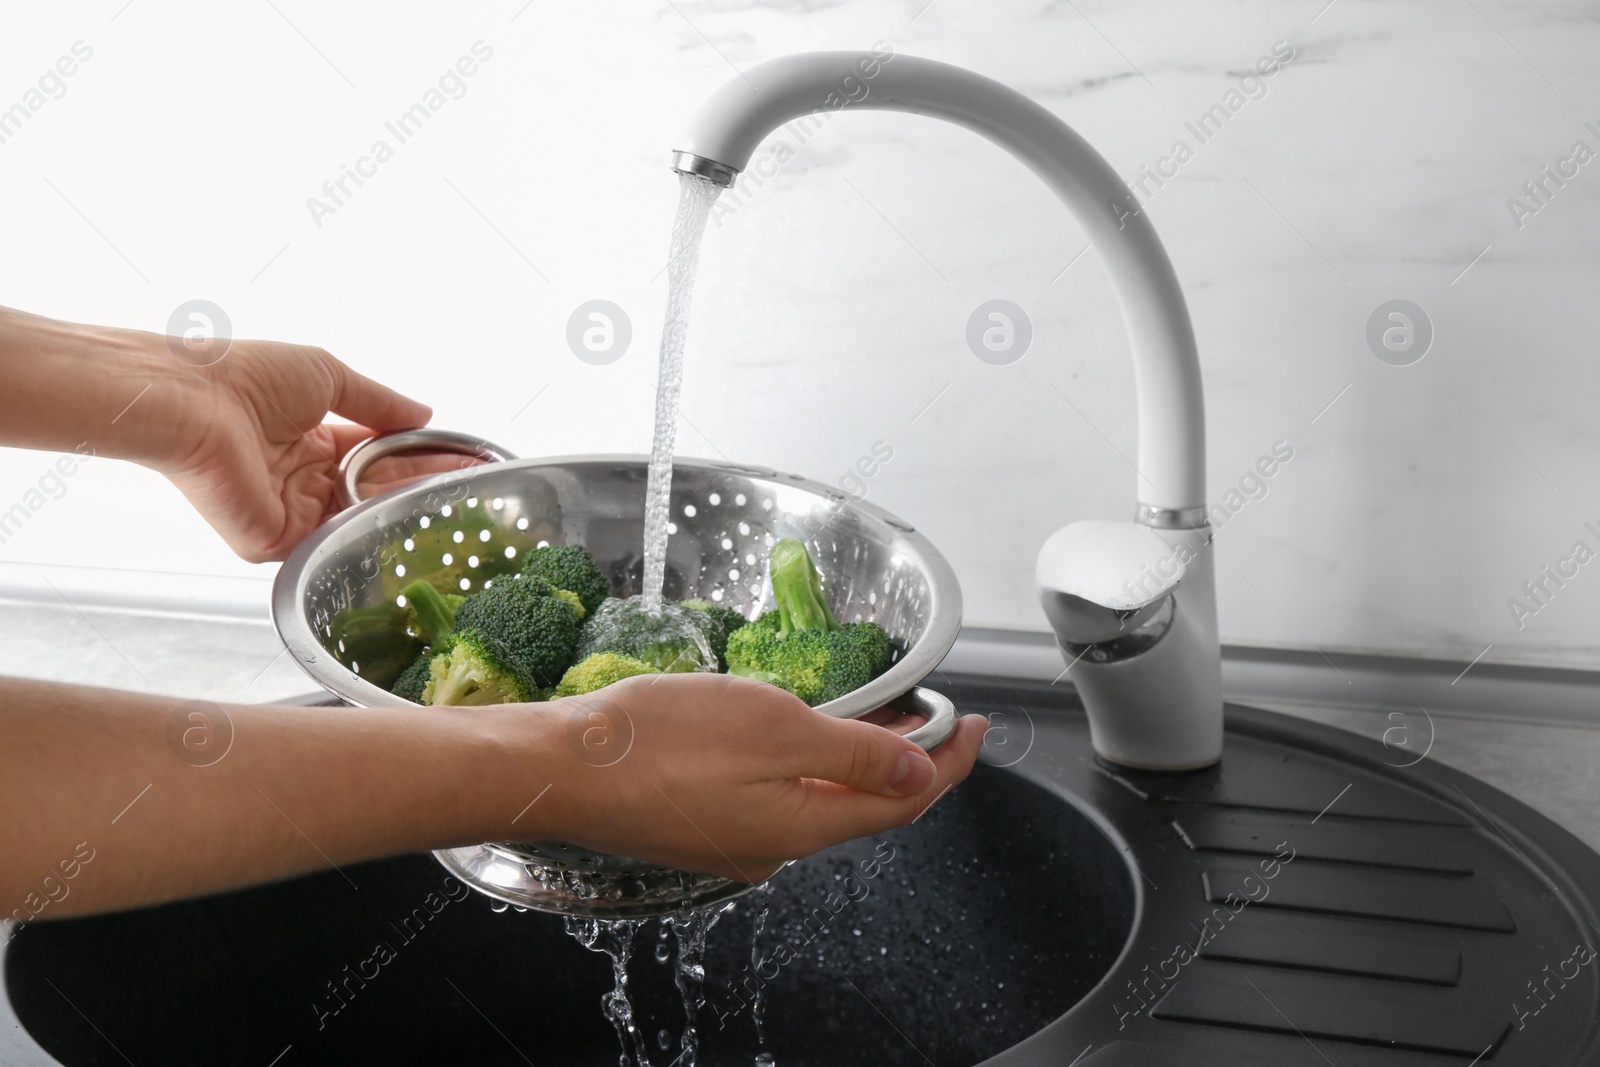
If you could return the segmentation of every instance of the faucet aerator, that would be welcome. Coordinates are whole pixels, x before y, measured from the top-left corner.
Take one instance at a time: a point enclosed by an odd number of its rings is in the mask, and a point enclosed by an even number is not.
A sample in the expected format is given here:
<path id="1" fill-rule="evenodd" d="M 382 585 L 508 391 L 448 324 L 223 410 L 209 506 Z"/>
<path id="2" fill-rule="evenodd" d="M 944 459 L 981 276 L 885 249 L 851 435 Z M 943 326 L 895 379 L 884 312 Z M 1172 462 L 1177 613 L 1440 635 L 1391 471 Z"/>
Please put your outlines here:
<path id="1" fill-rule="evenodd" d="M 731 187 L 740 171 L 728 165 L 689 152 L 677 151 L 673 153 L 672 168 L 679 173 L 692 175 L 709 181 L 724 188 Z"/>

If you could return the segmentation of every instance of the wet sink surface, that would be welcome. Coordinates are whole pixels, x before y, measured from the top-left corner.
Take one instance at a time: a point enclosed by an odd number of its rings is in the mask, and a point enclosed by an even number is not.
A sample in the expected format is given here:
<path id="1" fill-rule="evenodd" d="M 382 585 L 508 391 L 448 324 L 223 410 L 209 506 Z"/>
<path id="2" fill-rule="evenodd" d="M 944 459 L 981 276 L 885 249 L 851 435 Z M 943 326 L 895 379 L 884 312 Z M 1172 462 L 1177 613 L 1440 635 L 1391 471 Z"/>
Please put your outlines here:
<path id="1" fill-rule="evenodd" d="M 288 1047 L 279 1067 L 307 1064 L 593 1064 L 617 1062 L 617 1038 L 601 1014 L 600 996 L 610 989 L 609 962 L 570 939 L 555 916 L 491 912 L 490 902 L 451 879 L 430 857 L 405 857 L 322 874 L 267 888 L 129 914 L 24 928 L 7 958 L 7 986 L 16 1012 L 34 1038 L 64 1064 L 268 1064 Z M 783 1065 L 906 1062 L 964 1065 L 1001 1052 L 1059 1016 L 1097 983 L 1119 954 L 1132 922 L 1131 874 L 1111 842 L 1060 796 L 1007 771 L 984 768 L 909 829 L 828 851 L 784 873 L 765 896 L 744 901 L 710 933 L 702 1063 L 752 1063 L 757 1049 L 751 991 L 764 985 L 766 1040 Z M 639 1012 L 651 1032 L 671 1029 L 672 1051 L 654 1057 L 659 1066 L 673 1062 L 683 1014 L 668 966 L 654 960 L 658 923 L 640 930 L 633 965 Z M 760 982 L 751 977 L 752 922 L 763 901 L 771 907 L 761 945 Z"/>
<path id="2" fill-rule="evenodd" d="M 1525 805 L 1433 760 L 1400 769 L 1378 741 L 1256 709 L 1230 706 L 1224 762 L 1211 770 L 1174 776 L 1118 770 L 1094 760 L 1080 707 L 1059 687 L 962 679 L 939 683 L 961 708 L 992 717 L 986 765 L 912 827 L 812 858 L 775 880 L 762 947 L 768 1046 L 780 1064 L 1036 1067 L 1442 1067 L 1600 1064 L 1600 912 L 1600 857 Z M 615 1064 L 617 1041 L 598 1004 L 610 983 L 608 962 L 571 941 L 552 917 L 493 913 L 486 899 L 464 895 L 429 858 L 408 857 L 316 875 L 282 885 L 131 914 L 23 928 L 5 955 L 6 988 L 22 1027 L 64 1064 L 349 1064 Z M 760 898 L 749 897 L 711 933 L 702 1064 L 751 1065 L 757 1047 L 750 1007 L 752 926 Z M 668 966 L 654 962 L 655 927 L 645 927 L 633 965 L 641 1017 L 676 1034 L 682 1017 Z M 0 1008 L 0 1063 L 13 1067 L 53 1063 Z M 774 965 L 780 942 L 795 958 Z M 394 959 L 370 963 L 382 943 Z M 669 1067 L 676 1048 L 652 1059 Z"/>

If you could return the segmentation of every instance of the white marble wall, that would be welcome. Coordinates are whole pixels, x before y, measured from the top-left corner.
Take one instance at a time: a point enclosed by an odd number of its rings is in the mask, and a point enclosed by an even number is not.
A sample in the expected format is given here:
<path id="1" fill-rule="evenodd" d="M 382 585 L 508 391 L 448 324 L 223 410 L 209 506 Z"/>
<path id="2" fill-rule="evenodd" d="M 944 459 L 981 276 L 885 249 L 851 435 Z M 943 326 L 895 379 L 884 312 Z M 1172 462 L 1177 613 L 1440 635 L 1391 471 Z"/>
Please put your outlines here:
<path id="1" fill-rule="evenodd" d="M 335 5 L 99 1 L 10 11 L 0 43 L 0 108 L 8 107 L 80 39 L 94 55 L 0 147 L 0 302 L 65 317 L 162 328 L 174 306 L 197 296 L 217 302 L 240 333 L 310 341 L 436 405 L 438 424 L 478 431 L 525 454 L 646 448 L 666 237 L 676 190 L 664 160 L 687 110 L 735 70 L 792 50 L 889 45 L 963 65 L 1015 84 L 1078 128 L 1130 179 L 1185 139 L 1194 151 L 1148 205 L 1189 295 L 1206 375 L 1211 499 L 1220 500 L 1279 440 L 1295 454 L 1219 536 L 1222 627 L 1226 642 L 1474 658 L 1590 666 L 1600 654 L 1600 562 L 1584 565 L 1519 627 L 1506 602 L 1580 540 L 1600 551 L 1596 412 L 1600 163 L 1574 163 L 1537 212 L 1514 217 L 1507 200 L 1583 142 L 1600 151 L 1600 22 L 1592 4 L 1428 0 L 1303 2 L 955 0 L 831 3 L 815 0 Z M 1125 339 L 1100 264 L 1072 219 L 1022 167 L 968 133 L 906 116 L 860 113 L 834 120 L 711 231 L 691 344 L 681 450 L 759 462 L 834 481 L 878 440 L 895 450 L 868 491 L 930 533 L 962 575 L 971 624 L 1037 629 L 1031 559 L 1050 530 L 1077 517 L 1126 517 L 1133 504 L 1132 384 Z M 240 575 L 269 573 L 234 561 L 158 477 L 99 461 L 83 468 L 0 549 L 0 560 Z M 314 221 L 306 203 L 480 39 L 493 57 L 335 213 Z M 1033 348 L 1009 367 L 980 363 L 963 340 L 968 314 L 990 298 L 1014 300 L 1033 319 Z M 571 310 L 597 297 L 626 308 L 636 336 L 625 357 L 605 368 L 579 362 L 563 340 Z M 1421 362 L 1392 367 L 1368 350 L 1368 315 L 1396 297 L 1422 306 L 1436 334 Z M 1277 44 L 1294 55 L 1203 144 L 1186 128 Z M 0 453 L 0 511 L 38 482 L 49 457 Z"/>

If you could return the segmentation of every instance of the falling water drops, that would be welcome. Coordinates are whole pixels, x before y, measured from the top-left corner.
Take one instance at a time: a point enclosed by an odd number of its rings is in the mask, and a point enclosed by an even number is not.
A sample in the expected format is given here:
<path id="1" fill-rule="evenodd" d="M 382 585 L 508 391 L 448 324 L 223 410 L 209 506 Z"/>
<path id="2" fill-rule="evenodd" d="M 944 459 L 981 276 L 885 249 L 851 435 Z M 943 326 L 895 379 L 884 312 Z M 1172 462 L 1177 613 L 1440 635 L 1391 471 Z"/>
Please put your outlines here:
<path id="1" fill-rule="evenodd" d="M 588 949 L 604 954 L 610 959 L 613 975 L 613 990 L 601 997 L 603 1014 L 613 1023 L 621 1048 L 618 1067 L 651 1067 L 645 1046 L 645 1039 L 634 1019 L 632 1002 L 629 995 L 627 967 L 632 955 L 634 938 L 644 920 L 609 920 L 568 916 L 564 921 L 566 932 Z M 631 1048 L 633 1060 L 628 1056 Z"/>

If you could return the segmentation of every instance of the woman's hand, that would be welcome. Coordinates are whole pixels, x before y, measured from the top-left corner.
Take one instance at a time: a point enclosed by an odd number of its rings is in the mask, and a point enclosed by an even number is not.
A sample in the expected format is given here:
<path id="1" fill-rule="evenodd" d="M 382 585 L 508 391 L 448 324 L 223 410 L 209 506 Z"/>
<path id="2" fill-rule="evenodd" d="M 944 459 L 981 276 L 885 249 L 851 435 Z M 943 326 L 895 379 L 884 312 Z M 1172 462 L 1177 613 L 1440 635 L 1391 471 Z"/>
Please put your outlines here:
<path id="1" fill-rule="evenodd" d="M 381 857 L 494 841 L 552 839 L 746 881 L 764 879 L 789 859 L 911 822 L 968 775 L 982 742 L 984 719 L 968 715 L 931 760 L 910 742 L 879 725 L 827 717 L 773 686 L 736 676 L 688 674 L 632 678 L 585 698 L 493 707 L 312 707 L 228 705 L 18 680 L 0 680 L 0 918 L 57 917 L 134 907 L 250 885 Z M 40 878 L 85 840 L 96 851 L 92 872 L 46 909 L 38 901 Z M 214 757 L 198 761 L 177 728 L 229 740 Z"/>
<path id="2" fill-rule="evenodd" d="M 0 307 L 0 444 L 83 453 L 135 461 L 166 474 L 239 555 L 254 562 L 280 559 L 339 506 L 337 463 L 351 447 L 373 434 L 420 427 L 429 421 L 431 410 L 355 372 L 318 347 L 235 339 L 222 348 L 195 353 L 180 339 L 145 332 L 67 323 Z M 379 488 L 463 465 L 460 456 L 395 457 L 374 463 L 372 480 Z M 350 424 L 325 422 L 330 413 L 350 420 Z"/>
<path id="3" fill-rule="evenodd" d="M 340 508 L 338 463 L 349 449 L 373 435 L 426 425 L 431 409 L 351 370 L 321 348 L 263 341 L 234 341 L 224 359 L 212 366 L 194 369 L 197 380 L 187 391 L 192 405 L 166 455 L 155 463 L 239 555 L 254 562 L 282 559 L 297 543 Z M 462 456 L 434 456 L 415 458 L 397 457 L 375 466 L 391 483 L 462 466 Z M 324 422 L 329 413 L 351 420 L 349 424 Z"/>
<path id="4" fill-rule="evenodd" d="M 557 838 L 595 849 L 749 882 L 765 879 L 785 863 L 837 843 L 910 823 L 971 771 L 986 728 L 983 716 L 963 716 L 950 740 L 931 755 L 882 725 L 827 717 L 777 687 L 732 675 L 684 674 L 636 677 L 584 697 L 498 709 L 512 738 L 538 719 L 545 758 L 527 767 L 513 793 L 531 798 L 550 787 L 515 826 L 485 827 L 487 840 Z"/>

